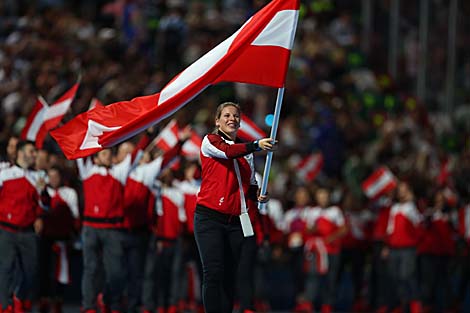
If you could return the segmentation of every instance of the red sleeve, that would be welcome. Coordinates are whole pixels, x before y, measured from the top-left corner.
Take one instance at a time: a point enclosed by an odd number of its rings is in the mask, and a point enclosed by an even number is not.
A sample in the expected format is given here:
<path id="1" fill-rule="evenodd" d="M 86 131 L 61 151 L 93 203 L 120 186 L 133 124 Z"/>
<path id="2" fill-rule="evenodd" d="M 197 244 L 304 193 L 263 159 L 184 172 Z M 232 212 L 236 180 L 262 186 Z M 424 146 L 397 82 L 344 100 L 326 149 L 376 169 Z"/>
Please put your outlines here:
<path id="1" fill-rule="evenodd" d="M 211 146 L 220 152 L 224 154 L 226 158 L 232 159 L 244 156 L 256 151 L 256 147 L 252 142 L 246 143 L 241 143 L 229 144 L 225 142 L 223 138 L 219 135 L 215 134 L 210 134 L 206 136 Z M 211 149 L 206 151 L 209 152 L 209 156 L 214 157 L 218 157 L 217 153 L 211 153 Z"/>

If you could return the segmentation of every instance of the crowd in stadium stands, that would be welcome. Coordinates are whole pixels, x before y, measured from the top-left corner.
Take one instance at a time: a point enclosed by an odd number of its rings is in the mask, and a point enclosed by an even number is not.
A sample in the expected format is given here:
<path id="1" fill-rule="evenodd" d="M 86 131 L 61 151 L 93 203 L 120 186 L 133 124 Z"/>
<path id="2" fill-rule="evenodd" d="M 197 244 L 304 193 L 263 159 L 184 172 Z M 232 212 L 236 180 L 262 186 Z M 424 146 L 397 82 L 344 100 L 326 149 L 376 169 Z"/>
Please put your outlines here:
<path id="1" fill-rule="evenodd" d="M 252 215 L 258 244 L 253 263 L 241 267 L 238 297 L 246 312 L 267 312 L 273 310 L 328 313 L 336 310 L 359 312 L 464 312 L 470 269 L 470 34 L 460 30 L 457 39 L 457 67 L 453 110 L 444 110 L 448 1 L 432 1 L 432 21 L 429 34 L 426 100 L 414 98 L 418 55 L 418 1 L 402 2 L 400 54 L 397 80 L 387 74 L 388 17 L 389 1 L 374 1 L 374 17 L 369 51 L 361 51 L 361 1 L 307 0 L 303 2 L 289 70 L 279 129 L 279 148 L 275 153 L 269 188 L 271 198 L 264 216 Z M 178 145 L 164 153 L 150 144 L 167 120 L 115 148 L 78 162 L 67 160 L 50 136 L 40 151 L 18 139 L 39 94 L 50 104 L 80 78 L 80 88 L 63 123 L 88 109 L 93 97 L 105 104 L 157 92 L 175 75 L 234 32 L 250 16 L 267 2 L 260 0 L 191 0 L 118 0 L 114 1 L 4 0 L 0 2 L 0 143 L 1 150 L 0 197 L 4 202 L 25 185 L 9 186 L 9 179 L 30 173 L 42 196 L 34 198 L 36 210 L 28 225 L 15 225 L 15 210 L 0 202 L 0 247 L 16 251 L 0 251 L 0 312 L 28 312 L 32 304 L 40 312 L 61 312 L 65 292 L 81 284 L 83 312 L 197 312 L 201 309 L 199 256 L 195 247 L 192 220 L 200 175 L 197 159 L 181 157 L 181 145 L 188 137 L 188 127 L 203 136 L 212 130 L 215 107 L 223 101 L 239 102 L 245 114 L 268 133 L 265 116 L 272 113 L 277 90 L 252 85 L 225 83 L 210 87 L 173 116 L 181 127 Z M 362 183 L 380 167 L 392 174 L 393 186 L 375 197 L 366 195 Z M 6 245 L 12 233 L 35 233 L 39 235 L 38 259 L 24 246 L 31 238 Z M 79 279 L 71 281 L 68 255 L 83 255 Z M 301 164 L 311 155 L 322 156 L 316 172 L 306 174 Z M 128 169 L 140 148 L 145 152 L 128 176 Z M 461 1 L 460 15 L 470 14 L 469 2 Z M 457 29 L 468 29 L 470 21 L 461 19 Z M 256 156 L 261 175 L 264 155 Z"/>

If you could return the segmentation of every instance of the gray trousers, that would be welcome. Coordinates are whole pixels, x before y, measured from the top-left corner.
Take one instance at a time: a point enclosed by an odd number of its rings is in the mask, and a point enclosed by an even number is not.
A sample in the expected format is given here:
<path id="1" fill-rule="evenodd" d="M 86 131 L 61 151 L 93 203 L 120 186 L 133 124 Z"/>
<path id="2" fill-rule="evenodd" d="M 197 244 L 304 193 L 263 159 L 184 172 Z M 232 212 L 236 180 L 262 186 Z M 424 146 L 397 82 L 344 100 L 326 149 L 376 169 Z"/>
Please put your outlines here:
<path id="1" fill-rule="evenodd" d="M 166 245 L 159 251 L 157 249 L 157 239 L 154 234 L 152 234 L 147 251 L 145 263 L 145 271 L 143 284 L 142 301 L 143 306 L 145 310 L 153 311 L 158 307 L 167 307 L 176 303 L 170 303 L 174 299 L 173 295 L 172 279 L 174 275 L 174 266 L 176 246 L 176 242 L 172 244 Z"/>
<path id="2" fill-rule="evenodd" d="M 19 232 L 12 232 L 0 229 L 0 249 L 1 253 L 0 262 L 0 302 L 5 310 L 11 298 L 11 286 L 12 282 L 20 282 L 15 293 L 20 300 L 33 299 L 35 295 L 35 291 L 38 269 L 38 237 L 33 231 Z M 12 274 L 21 276 L 21 280 L 18 280 L 17 277 L 12 277 Z M 15 264 L 18 264 L 21 270 L 19 270 Z"/>
<path id="3" fill-rule="evenodd" d="M 402 306 L 405 311 L 408 309 L 409 302 L 412 300 L 417 300 L 419 296 L 418 294 L 417 271 L 417 257 L 416 250 L 413 246 L 412 248 L 390 248 L 390 252 L 388 262 L 392 291 L 391 295 L 395 296 L 390 298 L 392 307 Z"/>
<path id="4" fill-rule="evenodd" d="M 117 229 L 102 229 L 85 226 L 82 231 L 83 241 L 83 266 L 82 289 L 82 306 L 84 311 L 94 309 L 96 309 L 96 296 L 100 292 L 97 278 L 99 269 L 100 259 L 102 258 L 105 276 L 105 289 L 106 289 L 104 302 L 110 306 L 111 310 L 115 310 L 120 311 L 123 291 L 125 287 L 126 272 L 124 268 L 124 235 L 122 231 Z"/>
<path id="5" fill-rule="evenodd" d="M 328 271 L 324 274 L 318 273 L 316 269 L 316 256 L 313 254 L 309 260 L 309 268 L 305 285 L 305 295 L 307 299 L 313 303 L 319 298 L 321 303 L 327 305 L 334 305 L 335 303 L 337 291 L 337 280 L 340 262 L 340 255 L 328 254 Z"/>

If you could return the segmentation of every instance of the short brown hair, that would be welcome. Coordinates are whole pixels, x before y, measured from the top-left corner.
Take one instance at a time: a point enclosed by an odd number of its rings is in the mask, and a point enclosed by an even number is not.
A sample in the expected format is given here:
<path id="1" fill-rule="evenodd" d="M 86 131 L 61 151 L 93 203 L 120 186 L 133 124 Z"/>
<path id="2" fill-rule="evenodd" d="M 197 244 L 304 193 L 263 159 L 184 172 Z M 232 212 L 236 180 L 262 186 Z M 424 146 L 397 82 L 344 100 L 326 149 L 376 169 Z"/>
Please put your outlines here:
<path id="1" fill-rule="evenodd" d="M 241 108 L 239 104 L 232 102 L 225 102 L 220 104 L 219 104 L 216 111 L 215 118 L 218 119 L 220 118 L 222 110 L 226 107 L 231 106 L 235 107 L 241 115 Z"/>

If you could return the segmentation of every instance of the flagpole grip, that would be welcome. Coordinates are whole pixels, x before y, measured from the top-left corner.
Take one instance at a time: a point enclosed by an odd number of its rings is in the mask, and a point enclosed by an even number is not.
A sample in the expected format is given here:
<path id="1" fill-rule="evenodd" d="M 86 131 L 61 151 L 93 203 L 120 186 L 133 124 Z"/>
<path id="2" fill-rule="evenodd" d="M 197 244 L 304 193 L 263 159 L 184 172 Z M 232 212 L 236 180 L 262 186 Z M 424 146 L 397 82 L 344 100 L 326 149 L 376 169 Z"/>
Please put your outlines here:
<path id="1" fill-rule="evenodd" d="M 270 137 L 274 140 L 276 139 L 278 126 L 279 124 L 280 113 L 282 105 L 285 87 L 278 88 L 278 90 L 273 120 Z M 267 195 L 267 188 L 273 155 L 272 150 L 267 153 L 266 159 L 263 176 L 260 193 L 260 195 Z M 259 202 L 258 207 L 260 211 L 266 210 L 267 203 L 263 202 Z"/>

